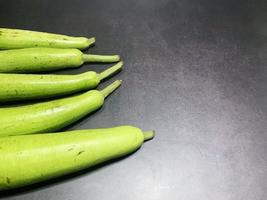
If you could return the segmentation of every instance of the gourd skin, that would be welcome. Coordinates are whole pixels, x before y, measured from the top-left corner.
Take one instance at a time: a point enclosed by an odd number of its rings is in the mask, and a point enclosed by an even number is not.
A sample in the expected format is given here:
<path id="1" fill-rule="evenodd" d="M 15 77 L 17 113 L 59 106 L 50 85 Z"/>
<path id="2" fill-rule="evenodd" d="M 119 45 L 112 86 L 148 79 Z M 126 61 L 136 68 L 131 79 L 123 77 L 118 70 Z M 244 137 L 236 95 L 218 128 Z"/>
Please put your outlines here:
<path id="1" fill-rule="evenodd" d="M 144 140 L 144 135 L 140 129 L 130 126 L 122 126 L 113 128 L 101 129 L 81 130 L 62 133 L 42 134 L 19 136 L 0 138 L 0 190 L 4 190 L 23 186 L 35 183 L 53 178 L 84 169 L 106 161 L 126 155 L 135 151 L 141 146 Z"/>
<path id="2" fill-rule="evenodd" d="M 38 47 L 61 48 L 66 48 L 85 49 L 87 48 L 95 42 L 95 38 L 75 37 L 74 37 L 58 34 L 49 33 L 33 31 L 14 29 L 0 28 L 0 49 L 16 49 L 25 48 Z"/>
<path id="3" fill-rule="evenodd" d="M 20 49 L 0 51 L 0 72 L 10 73 L 11 72 L 35 72 L 52 71 L 64 68 L 77 67 L 83 64 L 83 60 L 81 51 L 74 49 L 64 49 L 42 48 L 29 48 L 25 49 Z"/>
<path id="4" fill-rule="evenodd" d="M 26 74 L 28 75 L 20 74 L 0 74 L 0 84 L 4 87 L 0 87 L 0 102 L 16 101 L 32 99 L 38 99 L 56 97 L 64 95 L 71 94 L 76 92 L 94 88 L 99 84 L 100 80 L 99 76 L 96 72 L 90 71 L 81 74 L 75 75 L 34 75 Z"/>
<path id="5" fill-rule="evenodd" d="M 10 74 L 0 73 L 0 102 L 17 101 L 24 100 L 39 99 L 63 96 L 63 95 L 72 94 L 80 91 L 87 90 L 94 88 L 99 84 L 101 80 L 105 79 L 118 72 L 122 69 L 123 63 L 122 61 L 105 70 L 100 73 L 97 73 L 93 71 L 89 71 L 81 74 L 75 75 L 68 75 L 30 74 Z"/>
<path id="6" fill-rule="evenodd" d="M 61 69 L 70 68 L 80 67 L 84 62 L 101 62 L 103 63 L 116 62 L 120 61 L 120 55 L 105 55 L 83 54 L 79 49 L 67 49 L 45 48 L 26 48 L 22 49 L 6 50 L 0 51 L 0 72 L 5 73 L 21 73 L 53 71 Z"/>
<path id="7" fill-rule="evenodd" d="M 0 136 L 6 136 L 22 134 L 42 133 L 56 131 L 74 122 L 88 114 L 96 110 L 102 106 L 104 102 L 104 98 L 103 94 L 99 91 L 95 90 L 91 90 L 91 91 L 78 95 L 50 101 L 29 105 L 7 108 L 0 108 Z"/>

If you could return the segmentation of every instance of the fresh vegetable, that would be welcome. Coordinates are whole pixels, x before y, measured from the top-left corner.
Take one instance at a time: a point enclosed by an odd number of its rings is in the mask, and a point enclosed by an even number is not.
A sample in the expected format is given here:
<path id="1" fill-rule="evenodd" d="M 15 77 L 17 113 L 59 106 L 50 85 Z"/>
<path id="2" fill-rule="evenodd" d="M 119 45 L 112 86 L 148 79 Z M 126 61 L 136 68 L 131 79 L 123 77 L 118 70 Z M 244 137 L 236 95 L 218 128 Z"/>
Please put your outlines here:
<path id="1" fill-rule="evenodd" d="M 17 101 L 21 100 L 36 99 L 47 98 L 52 97 L 56 97 L 77 92 L 94 88 L 98 85 L 100 81 L 115 73 L 121 69 L 123 64 L 124 63 L 120 62 L 115 65 L 99 74 L 93 71 L 91 71 L 76 75 L 52 75 L 20 74 L 0 74 L 0 102 Z"/>
<path id="2" fill-rule="evenodd" d="M 124 156 L 133 152 L 139 148 L 145 140 L 153 139 L 154 135 L 154 131 L 143 132 L 138 128 L 130 126 L 121 126 L 118 127 L 102 129 L 80 130 L 60 133 L 28 135 L 0 138 L 0 190 L 5 190 L 20 187 L 50 179 L 74 172 L 99 164 L 112 159 Z"/>
<path id="3" fill-rule="evenodd" d="M 27 49 L 5 50 L 0 52 L 0 72 L 5 72 L 10 73 L 14 72 L 18 73 L 25 72 L 35 72 L 52 71 L 60 69 L 68 68 L 72 68 L 81 66 L 85 62 L 116 62 L 120 60 L 120 57 L 117 55 L 101 55 L 83 54 L 80 50 L 76 49 L 66 49 L 44 48 L 25 48 Z"/>
<path id="4" fill-rule="evenodd" d="M 92 90 L 79 95 L 64 98 L 40 103 L 15 107 L 0 108 L 0 136 L 20 135 L 27 134 L 50 132 L 57 131 L 66 126 L 80 119 L 90 113 L 96 110 L 102 106 L 105 98 L 121 85 L 121 81 L 117 80 L 102 90 L 100 91 L 96 90 Z"/>
<path id="5" fill-rule="evenodd" d="M 95 42 L 95 38 L 94 37 L 87 39 L 89 38 L 81 37 L 72 37 L 64 35 L 48 33 L 32 31 L 15 29 L 0 28 L 0 49 L 17 49 L 22 48 L 39 47 L 62 48 L 66 48 L 85 49 L 87 48 Z"/>

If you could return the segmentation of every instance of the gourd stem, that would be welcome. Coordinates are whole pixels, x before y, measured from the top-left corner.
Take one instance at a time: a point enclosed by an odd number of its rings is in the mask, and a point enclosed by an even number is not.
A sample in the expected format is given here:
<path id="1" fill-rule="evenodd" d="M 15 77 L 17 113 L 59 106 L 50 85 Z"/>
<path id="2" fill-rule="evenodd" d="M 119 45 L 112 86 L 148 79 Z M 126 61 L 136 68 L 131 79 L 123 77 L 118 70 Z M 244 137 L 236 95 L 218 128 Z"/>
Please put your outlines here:
<path id="1" fill-rule="evenodd" d="M 122 61 L 113 66 L 100 73 L 99 76 L 100 80 L 102 80 L 112 75 L 122 69 L 123 63 Z"/>
<path id="2" fill-rule="evenodd" d="M 155 134 L 155 131 L 153 130 L 149 130 L 151 131 L 145 131 L 143 132 L 144 136 L 144 141 L 146 141 L 154 138 Z"/>
<path id="3" fill-rule="evenodd" d="M 121 85 L 121 80 L 117 80 L 115 81 L 111 84 L 107 86 L 107 87 L 100 91 L 106 99 L 107 95 L 108 96 L 114 91 Z"/>
<path id="4" fill-rule="evenodd" d="M 86 62 L 104 62 L 102 63 L 111 62 L 118 62 L 120 60 L 120 56 L 118 55 L 103 55 L 87 54 L 83 54 L 82 57 L 83 61 Z"/>

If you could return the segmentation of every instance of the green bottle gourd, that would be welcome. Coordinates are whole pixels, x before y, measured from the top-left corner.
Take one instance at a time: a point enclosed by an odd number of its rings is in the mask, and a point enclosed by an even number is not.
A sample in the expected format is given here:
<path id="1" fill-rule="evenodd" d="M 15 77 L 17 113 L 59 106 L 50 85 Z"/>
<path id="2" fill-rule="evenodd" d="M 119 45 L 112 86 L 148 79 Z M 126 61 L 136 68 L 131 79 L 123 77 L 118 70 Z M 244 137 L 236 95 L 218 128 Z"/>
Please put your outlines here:
<path id="1" fill-rule="evenodd" d="M 124 63 L 120 62 L 112 67 L 98 74 L 97 72 L 91 71 L 76 75 L 48 75 L 26 74 L 0 74 L 0 102 L 17 101 L 23 100 L 38 99 L 45 98 L 56 97 L 94 88 L 100 83 L 100 81 L 106 78 L 119 71 Z"/>
<path id="2" fill-rule="evenodd" d="M 91 45 L 95 43 L 95 39 L 94 37 L 90 38 L 80 37 L 74 37 L 58 34 L 56 34 L 41 32 L 25 30 L 15 29 L 0 28 L 0 49 L 15 49 L 35 47 L 63 48 L 85 49 L 87 48 Z"/>
<path id="3" fill-rule="evenodd" d="M 153 139 L 154 135 L 154 131 L 150 131 L 144 132 L 138 128 L 131 126 L 122 126 L 118 127 L 101 129 L 81 130 L 59 133 L 55 133 L 28 135 L 0 138 L 0 190 L 4 190 L 16 188 L 36 183 L 54 178 L 81 170 L 104 162 L 110 160 L 124 156 L 133 152 L 139 148 L 145 140 Z"/>
<path id="4" fill-rule="evenodd" d="M 116 55 L 103 55 L 83 54 L 80 50 L 76 49 L 67 49 L 45 48 L 27 48 L 23 49 L 7 50 L 0 51 L 0 72 L 7 73 L 39 72 L 52 71 L 68 68 L 73 68 L 81 66 L 84 62 L 116 62 L 120 60 L 120 56 Z"/>
<path id="5" fill-rule="evenodd" d="M 91 90 L 82 94 L 78 95 L 55 100 L 49 101 L 28 105 L 13 107 L 4 108 L 0 108 L 0 137 L 3 136 L 19 135 L 49 132 L 57 131 L 66 126 L 80 119 L 90 113 L 100 108 L 103 104 L 105 98 L 121 85 L 121 81 L 117 80 L 102 90 L 101 91 L 95 90 Z"/>

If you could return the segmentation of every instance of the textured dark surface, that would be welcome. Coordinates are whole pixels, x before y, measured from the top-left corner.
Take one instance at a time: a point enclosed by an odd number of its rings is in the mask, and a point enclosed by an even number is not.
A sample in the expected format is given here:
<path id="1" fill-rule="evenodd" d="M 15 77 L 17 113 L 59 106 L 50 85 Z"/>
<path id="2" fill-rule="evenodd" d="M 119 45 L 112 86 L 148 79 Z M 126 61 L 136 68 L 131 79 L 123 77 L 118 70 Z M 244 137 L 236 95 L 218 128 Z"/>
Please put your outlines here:
<path id="1" fill-rule="evenodd" d="M 126 199 L 133 200 L 141 199 L 148 200 L 166 199 L 171 200 L 265 200 L 267 196 L 267 69 L 267 8 L 266 1 L 248 0 L 141 0 L 129 1 L 121 0 L 113 1 L 97 0 L 93 1 L 49 0 L 38 1 L 34 0 L 11 0 L 0 2 L 0 26 L 68 34 L 72 35 L 97 36 L 97 45 L 88 51 L 95 53 L 121 53 L 126 67 L 121 73 L 104 83 L 100 87 L 116 79 L 123 79 L 123 86 L 107 100 L 105 106 L 96 113 L 68 128 L 71 129 L 109 127 L 122 124 L 132 124 L 145 129 L 154 129 L 158 132 L 155 139 L 147 143 L 136 153 L 124 159 L 53 182 L 50 182 L 18 192 L 13 191 L 3 198 L 14 200 L 46 200 L 50 199 L 65 200 L 105 199 L 114 200 Z M 61 73 L 77 73 L 92 69 L 99 71 L 111 65 L 84 65 L 81 69 L 65 71 Z"/>

